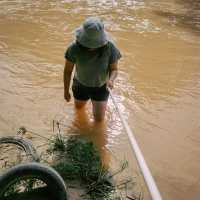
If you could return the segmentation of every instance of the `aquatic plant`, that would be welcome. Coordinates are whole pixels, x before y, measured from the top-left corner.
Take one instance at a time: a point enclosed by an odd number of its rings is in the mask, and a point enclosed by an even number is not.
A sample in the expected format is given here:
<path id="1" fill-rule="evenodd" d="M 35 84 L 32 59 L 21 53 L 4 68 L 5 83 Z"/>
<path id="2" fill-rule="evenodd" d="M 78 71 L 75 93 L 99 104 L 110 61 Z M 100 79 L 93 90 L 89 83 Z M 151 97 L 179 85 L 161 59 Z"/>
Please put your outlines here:
<path id="1" fill-rule="evenodd" d="M 70 180 L 77 181 L 81 183 L 85 186 L 86 192 L 90 197 L 92 199 L 108 199 L 114 190 L 114 185 L 112 181 L 112 177 L 107 169 L 103 165 L 99 153 L 92 142 L 86 140 L 81 138 L 74 137 L 70 137 L 66 142 L 64 152 L 62 147 L 61 150 L 62 154 L 64 154 L 63 158 L 58 162 L 52 165 L 53 168 L 57 170 L 64 179 L 68 181 Z"/>
<path id="2" fill-rule="evenodd" d="M 49 146 L 47 151 L 50 152 L 61 151 L 65 151 L 66 146 L 65 139 L 62 135 L 58 133 L 58 134 L 49 140 Z"/>

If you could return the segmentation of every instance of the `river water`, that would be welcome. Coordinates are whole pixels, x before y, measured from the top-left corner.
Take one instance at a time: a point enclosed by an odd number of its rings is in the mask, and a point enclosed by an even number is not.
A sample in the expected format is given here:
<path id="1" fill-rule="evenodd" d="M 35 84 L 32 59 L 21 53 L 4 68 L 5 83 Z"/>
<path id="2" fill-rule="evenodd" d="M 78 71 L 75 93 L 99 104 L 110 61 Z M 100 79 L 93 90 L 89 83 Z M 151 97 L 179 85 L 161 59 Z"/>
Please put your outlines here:
<path id="1" fill-rule="evenodd" d="M 173 0 L 165 1 L 151 0 L 147 1 L 139 0 L 69 0 L 55 1 L 39 0 L 35 1 L 27 0 L 0 0 L 0 8 L 0 127 L 0 136 L 13 135 L 20 126 L 24 126 L 28 129 L 47 136 L 52 135 L 52 120 L 62 121 L 65 133 L 78 132 L 92 132 L 98 146 L 113 149 L 118 158 L 122 159 L 125 157 L 131 162 L 133 155 L 128 144 L 128 139 L 117 114 L 111 101 L 109 101 L 106 126 L 99 129 L 93 129 L 91 123 L 91 104 L 88 105 L 88 119 L 85 115 L 74 112 L 73 101 L 66 103 L 63 98 L 63 80 L 64 52 L 67 46 L 74 38 L 73 32 L 83 21 L 86 17 L 97 15 L 103 19 L 106 28 L 120 49 L 123 56 L 119 64 L 120 72 L 113 92 L 120 108 L 134 133 L 164 199 L 173 200 L 199 199 L 200 193 L 200 78 L 200 0 Z M 93 132 L 101 130 L 99 134 Z"/>

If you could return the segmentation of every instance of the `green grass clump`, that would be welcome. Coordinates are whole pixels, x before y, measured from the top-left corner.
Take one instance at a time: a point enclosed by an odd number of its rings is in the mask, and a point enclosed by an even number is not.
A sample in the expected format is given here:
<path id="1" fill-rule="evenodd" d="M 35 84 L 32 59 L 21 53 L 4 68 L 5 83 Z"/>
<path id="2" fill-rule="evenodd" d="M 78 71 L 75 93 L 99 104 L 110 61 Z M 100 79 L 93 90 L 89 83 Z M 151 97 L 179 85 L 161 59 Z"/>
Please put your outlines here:
<path id="1" fill-rule="evenodd" d="M 66 146 L 66 142 L 64 137 L 62 135 L 58 134 L 56 136 L 51 139 L 49 145 L 48 152 L 61 151 L 65 151 Z"/>
<path id="2" fill-rule="evenodd" d="M 114 188 L 114 186 L 112 183 L 111 177 L 108 170 L 104 167 L 101 160 L 100 155 L 96 148 L 94 147 L 93 143 L 81 138 L 74 137 L 70 137 L 65 143 L 64 152 L 62 148 L 62 153 L 65 157 L 63 159 L 52 166 L 55 170 L 56 169 L 65 180 L 73 180 L 77 181 L 81 183 L 86 187 L 87 193 L 90 195 L 91 199 L 108 199 Z"/>

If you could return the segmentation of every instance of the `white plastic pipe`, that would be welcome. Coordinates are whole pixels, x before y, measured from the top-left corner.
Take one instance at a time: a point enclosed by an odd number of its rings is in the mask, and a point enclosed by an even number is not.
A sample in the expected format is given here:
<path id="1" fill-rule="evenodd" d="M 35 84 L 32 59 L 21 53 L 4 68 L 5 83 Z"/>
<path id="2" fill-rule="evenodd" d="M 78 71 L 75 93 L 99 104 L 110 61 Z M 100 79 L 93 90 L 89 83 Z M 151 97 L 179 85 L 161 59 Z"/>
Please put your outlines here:
<path id="1" fill-rule="evenodd" d="M 148 189 L 153 200 L 162 200 L 162 198 L 154 180 L 147 165 L 140 149 L 138 145 L 134 135 L 125 119 L 124 118 L 118 106 L 112 93 L 111 89 L 108 88 L 112 100 L 118 113 L 124 127 L 128 135 L 129 140 L 133 151 L 135 153 L 136 159 L 143 175 L 145 181 Z"/>

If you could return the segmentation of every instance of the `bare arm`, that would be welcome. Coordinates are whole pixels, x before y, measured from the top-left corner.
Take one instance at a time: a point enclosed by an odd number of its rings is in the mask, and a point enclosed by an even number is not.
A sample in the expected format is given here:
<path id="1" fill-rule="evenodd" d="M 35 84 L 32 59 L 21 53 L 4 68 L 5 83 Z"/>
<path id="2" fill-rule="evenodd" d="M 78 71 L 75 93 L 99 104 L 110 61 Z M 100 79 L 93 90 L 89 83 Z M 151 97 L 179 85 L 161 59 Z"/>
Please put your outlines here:
<path id="1" fill-rule="evenodd" d="M 65 64 L 64 72 L 63 76 L 64 86 L 64 98 L 65 98 L 67 102 L 69 102 L 71 98 L 69 91 L 71 76 L 74 66 L 74 63 L 73 63 L 66 59 Z"/>
<path id="2" fill-rule="evenodd" d="M 110 77 L 107 83 L 107 87 L 111 88 L 111 90 L 114 86 L 114 82 L 118 74 L 118 61 L 115 62 L 111 64 L 110 65 Z"/>

